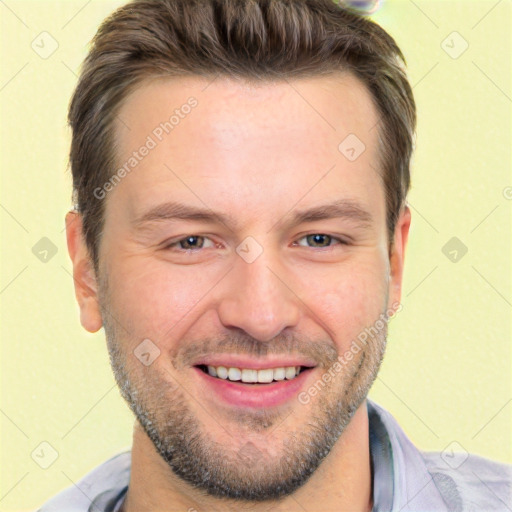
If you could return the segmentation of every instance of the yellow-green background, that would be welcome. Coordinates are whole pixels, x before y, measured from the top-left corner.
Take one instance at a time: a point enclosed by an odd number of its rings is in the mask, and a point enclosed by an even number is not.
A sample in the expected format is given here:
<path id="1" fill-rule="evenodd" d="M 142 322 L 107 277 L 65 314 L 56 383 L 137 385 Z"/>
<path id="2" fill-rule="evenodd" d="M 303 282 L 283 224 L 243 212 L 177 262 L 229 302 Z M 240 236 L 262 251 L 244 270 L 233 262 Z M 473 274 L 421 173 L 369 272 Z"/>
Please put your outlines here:
<path id="1" fill-rule="evenodd" d="M 512 462 L 511 431 L 511 206 L 511 151 L 511 1 L 387 1 L 373 17 L 391 33 L 405 52 L 418 106 L 419 119 L 417 149 L 413 164 L 413 187 L 410 195 L 413 217 L 406 267 L 402 311 L 392 323 L 387 356 L 370 396 L 391 411 L 414 442 L 426 450 L 442 450 L 455 440 L 466 450 L 502 461 Z M 65 212 L 70 205 L 71 181 L 67 166 L 69 135 L 66 125 L 66 110 L 87 45 L 102 19 L 122 2 L 101 0 L 31 1 L 0 1 L 1 30 L 0 100 L 1 104 L 1 172 L 0 219 L 2 233 L 0 290 L 1 310 L 1 412 L 0 511 L 31 510 L 115 453 L 130 446 L 132 419 L 115 386 L 108 363 L 103 331 L 91 336 L 79 324 L 63 229 Z M 58 41 L 59 49 L 45 61 L 32 50 L 30 42 L 44 30 Z M 60 454 L 55 463 L 44 471 L 29 456 L 42 441 L 48 441 Z M 470 44 L 468 50 L 456 60 L 447 55 L 440 44 L 455 30 Z M 468 247 L 468 253 L 455 264 L 442 253 L 442 246 L 455 235 Z M 59 250 L 47 264 L 38 260 L 30 249 L 43 237 L 48 237 Z"/>

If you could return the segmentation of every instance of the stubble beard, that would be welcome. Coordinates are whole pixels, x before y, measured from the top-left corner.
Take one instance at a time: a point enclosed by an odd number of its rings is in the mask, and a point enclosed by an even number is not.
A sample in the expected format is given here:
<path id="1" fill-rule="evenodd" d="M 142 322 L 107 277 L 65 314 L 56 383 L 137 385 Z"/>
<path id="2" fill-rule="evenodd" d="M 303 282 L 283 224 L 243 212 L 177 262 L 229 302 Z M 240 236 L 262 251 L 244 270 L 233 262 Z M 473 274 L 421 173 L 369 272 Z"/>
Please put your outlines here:
<path id="1" fill-rule="evenodd" d="M 293 493 L 303 486 L 330 452 L 366 396 L 378 373 L 386 347 L 387 325 L 349 361 L 343 360 L 330 343 L 315 348 L 323 357 L 323 370 L 328 371 L 336 361 L 344 361 L 338 375 L 307 404 L 310 413 L 305 417 L 302 403 L 297 400 L 285 411 L 248 411 L 230 415 L 228 424 L 225 416 L 213 417 L 209 423 L 202 422 L 193 411 L 191 404 L 200 401 L 201 397 L 192 398 L 171 375 L 168 369 L 145 367 L 122 346 L 129 346 L 129 340 L 123 340 L 103 300 L 102 312 L 111 366 L 121 393 L 143 429 L 173 473 L 196 489 L 218 498 L 230 499 L 248 503 L 279 500 Z M 211 430 L 223 430 L 223 435 L 229 434 L 227 443 L 221 443 L 212 437 Z M 258 346 L 258 356 L 267 351 L 256 340 L 252 340 L 251 348 Z M 280 353 L 286 353 L 287 341 L 278 344 Z M 269 451 L 258 439 L 267 435 Z M 292 420 L 296 414 L 302 424 Z M 220 346 L 208 339 L 211 346 Z"/>

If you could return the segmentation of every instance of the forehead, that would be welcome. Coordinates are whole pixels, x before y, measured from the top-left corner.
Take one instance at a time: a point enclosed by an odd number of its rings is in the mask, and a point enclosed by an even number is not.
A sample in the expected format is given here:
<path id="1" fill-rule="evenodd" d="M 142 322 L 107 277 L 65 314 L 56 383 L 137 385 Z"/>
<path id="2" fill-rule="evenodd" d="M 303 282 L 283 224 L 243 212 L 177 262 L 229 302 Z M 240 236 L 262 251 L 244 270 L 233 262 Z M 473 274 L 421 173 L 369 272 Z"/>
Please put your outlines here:
<path id="1" fill-rule="evenodd" d="M 222 136 L 227 134 L 230 139 L 235 130 L 241 137 L 249 132 L 239 132 L 252 123 L 255 130 L 264 128 L 275 129 L 287 127 L 287 133 L 280 133 L 280 138 L 270 137 L 265 141 L 263 131 L 253 143 L 260 145 L 271 140 L 278 144 L 283 140 L 291 141 L 293 137 L 286 136 L 305 132 L 310 134 L 315 143 L 320 136 L 328 142 L 333 142 L 351 131 L 366 141 L 373 142 L 372 131 L 378 118 L 370 93 L 362 82 L 350 73 L 337 73 L 323 77 L 257 83 L 220 77 L 209 79 L 197 77 L 184 77 L 143 81 L 124 101 L 115 126 L 122 149 L 129 149 L 131 145 L 137 144 L 138 132 L 132 133 L 132 126 L 149 134 L 161 124 L 171 120 L 173 113 L 179 117 L 173 120 L 173 139 L 179 137 L 180 130 L 174 130 L 180 124 L 202 132 L 202 140 L 222 141 Z M 192 97 L 197 103 L 199 108 L 194 108 L 193 122 L 181 123 L 189 114 L 187 105 Z"/>
<path id="2" fill-rule="evenodd" d="M 356 196 L 367 201 L 377 194 L 383 198 L 381 181 L 378 175 L 378 116 L 370 94 L 361 82 L 351 74 L 339 74 L 334 76 L 256 84 L 221 77 L 209 80 L 197 77 L 161 79 L 143 83 L 126 99 L 118 114 L 115 124 L 118 165 L 129 171 L 109 196 L 109 201 L 117 197 L 123 201 L 130 215 L 137 216 L 146 208 L 163 201 L 178 199 L 177 194 L 184 193 L 195 203 L 204 198 L 208 207 L 229 207 L 241 210 L 250 206 L 254 212 L 267 212 L 269 207 L 284 208 L 300 201 L 318 202 L 322 197 Z"/>

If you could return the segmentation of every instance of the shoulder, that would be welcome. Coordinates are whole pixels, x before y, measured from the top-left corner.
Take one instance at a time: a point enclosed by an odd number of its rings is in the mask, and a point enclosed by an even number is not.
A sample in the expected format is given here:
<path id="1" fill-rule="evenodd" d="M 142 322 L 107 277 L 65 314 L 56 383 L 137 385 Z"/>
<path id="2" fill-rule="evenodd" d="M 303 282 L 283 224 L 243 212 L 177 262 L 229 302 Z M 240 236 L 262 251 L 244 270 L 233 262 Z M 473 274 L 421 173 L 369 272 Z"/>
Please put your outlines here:
<path id="1" fill-rule="evenodd" d="M 406 435 L 390 413 L 375 403 L 368 401 L 368 408 L 371 430 L 385 441 L 380 444 L 386 448 L 388 442 L 391 449 L 392 472 L 394 483 L 394 502 L 399 505 L 397 509 L 418 511 L 449 510 L 453 512 L 463 512 L 512 511 L 512 466 L 466 452 L 460 444 L 454 443 L 442 452 L 428 452 L 419 450 Z"/>
<path id="2" fill-rule="evenodd" d="M 512 465 L 498 462 L 473 454 L 461 451 L 457 452 L 450 449 L 442 452 L 422 452 L 425 463 L 437 487 L 450 507 L 456 510 L 461 506 L 467 511 L 509 511 L 512 500 Z"/>
<path id="3" fill-rule="evenodd" d="M 113 457 L 94 469 L 77 482 L 65 489 L 45 503 L 37 512 L 61 512 L 64 510 L 67 512 L 87 512 L 96 498 L 100 495 L 109 491 L 117 491 L 121 492 L 123 488 L 127 486 L 129 481 L 131 462 L 131 451 L 125 451 Z"/>

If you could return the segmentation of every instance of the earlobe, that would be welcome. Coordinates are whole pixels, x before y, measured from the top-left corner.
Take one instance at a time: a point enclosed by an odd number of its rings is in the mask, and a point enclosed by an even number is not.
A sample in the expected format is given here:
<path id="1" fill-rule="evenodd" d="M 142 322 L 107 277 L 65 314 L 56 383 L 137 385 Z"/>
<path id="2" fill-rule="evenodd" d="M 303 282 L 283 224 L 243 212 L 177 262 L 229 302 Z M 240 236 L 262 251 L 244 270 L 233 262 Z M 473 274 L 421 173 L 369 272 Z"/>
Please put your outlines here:
<path id="1" fill-rule="evenodd" d="M 390 278 L 389 301 L 388 306 L 391 310 L 395 304 L 395 310 L 397 304 L 400 303 L 402 287 L 405 255 L 411 220 L 411 213 L 409 208 L 406 204 L 401 211 L 395 227 L 393 244 L 390 255 Z"/>
<path id="2" fill-rule="evenodd" d="M 80 320 L 83 327 L 90 332 L 97 332 L 102 326 L 102 320 L 99 306 L 97 281 L 93 265 L 83 235 L 81 214 L 75 211 L 69 211 L 66 216 L 66 233 L 68 250 L 73 266 L 73 277 L 75 290 L 75 294 L 80 310 Z"/>

